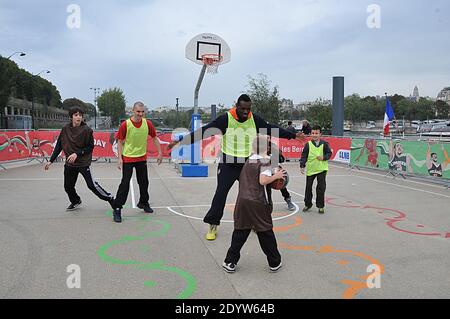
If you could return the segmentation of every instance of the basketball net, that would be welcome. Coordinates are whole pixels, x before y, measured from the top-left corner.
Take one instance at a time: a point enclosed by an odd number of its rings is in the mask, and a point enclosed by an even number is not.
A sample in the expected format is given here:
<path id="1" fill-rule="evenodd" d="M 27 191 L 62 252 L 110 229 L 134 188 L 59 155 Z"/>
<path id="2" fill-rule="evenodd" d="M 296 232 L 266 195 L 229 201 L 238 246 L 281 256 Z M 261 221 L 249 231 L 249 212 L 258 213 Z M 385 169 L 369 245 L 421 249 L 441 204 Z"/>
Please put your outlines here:
<path id="1" fill-rule="evenodd" d="M 223 58 L 223 56 L 218 54 L 206 54 L 202 55 L 202 60 L 204 64 L 205 66 L 206 64 L 206 69 L 207 73 L 214 74 L 218 73 L 218 67 Z"/>

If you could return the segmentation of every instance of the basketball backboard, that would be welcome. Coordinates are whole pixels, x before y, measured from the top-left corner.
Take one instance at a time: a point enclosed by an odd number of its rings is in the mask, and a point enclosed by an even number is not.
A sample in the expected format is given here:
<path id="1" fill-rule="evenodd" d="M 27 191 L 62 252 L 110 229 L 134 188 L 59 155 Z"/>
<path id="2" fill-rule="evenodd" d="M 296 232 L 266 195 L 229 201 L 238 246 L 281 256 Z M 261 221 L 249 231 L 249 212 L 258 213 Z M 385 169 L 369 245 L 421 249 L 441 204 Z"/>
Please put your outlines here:
<path id="1" fill-rule="evenodd" d="M 220 36 L 210 33 L 203 33 L 196 36 L 190 40 L 186 47 L 185 54 L 186 58 L 200 65 L 204 64 L 202 56 L 206 54 L 211 55 L 217 55 L 221 56 L 221 60 L 217 64 L 225 64 L 231 60 L 231 53 L 230 49 L 228 45 Z"/>

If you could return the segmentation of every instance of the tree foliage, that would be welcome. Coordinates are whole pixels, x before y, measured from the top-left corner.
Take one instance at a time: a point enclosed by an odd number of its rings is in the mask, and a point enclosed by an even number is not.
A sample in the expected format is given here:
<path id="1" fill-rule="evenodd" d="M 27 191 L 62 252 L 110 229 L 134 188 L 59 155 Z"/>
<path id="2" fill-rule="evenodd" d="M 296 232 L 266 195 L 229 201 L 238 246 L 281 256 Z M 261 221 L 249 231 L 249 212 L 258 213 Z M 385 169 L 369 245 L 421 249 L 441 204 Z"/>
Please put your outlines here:
<path id="1" fill-rule="evenodd" d="M 0 56 L 0 109 L 3 109 L 7 104 L 10 97 L 31 101 L 34 96 L 34 101 L 41 104 L 61 108 L 62 106 L 61 97 L 59 92 L 55 86 L 49 81 L 39 76 L 36 76 L 24 70 L 19 68 L 15 62 Z"/>
<path id="2" fill-rule="evenodd" d="M 106 116 L 110 116 L 113 124 L 113 126 L 119 124 L 120 119 L 125 117 L 126 100 L 123 91 L 119 88 L 116 87 L 112 89 L 104 90 L 101 95 L 97 98 L 97 102 L 98 108 L 102 115 Z"/>
<path id="3" fill-rule="evenodd" d="M 265 74 L 259 73 L 256 78 L 249 76 L 248 89 L 248 94 L 252 100 L 252 111 L 260 116 L 268 122 L 276 124 L 280 123 L 281 116 L 280 107 L 279 92 L 277 86 L 272 87 L 271 82 Z"/>

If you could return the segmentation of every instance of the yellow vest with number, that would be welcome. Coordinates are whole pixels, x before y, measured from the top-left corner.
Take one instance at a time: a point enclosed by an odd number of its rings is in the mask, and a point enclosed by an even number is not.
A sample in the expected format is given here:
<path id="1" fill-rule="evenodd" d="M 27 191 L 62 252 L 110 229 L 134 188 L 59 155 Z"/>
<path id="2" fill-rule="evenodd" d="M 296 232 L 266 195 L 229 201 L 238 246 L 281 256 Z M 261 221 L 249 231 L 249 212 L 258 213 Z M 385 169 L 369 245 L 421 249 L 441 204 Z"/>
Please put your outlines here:
<path id="1" fill-rule="evenodd" d="M 234 118 L 230 112 L 227 112 L 228 116 L 228 126 L 225 134 L 222 139 L 222 143 L 221 148 L 223 153 L 230 156 L 247 158 L 251 155 L 252 151 L 252 144 L 254 139 L 257 135 L 257 131 L 255 122 L 253 116 L 249 119 L 242 123 L 238 121 Z"/>
<path id="2" fill-rule="evenodd" d="M 127 126 L 127 131 L 126 135 L 125 142 L 122 154 L 127 157 L 140 157 L 144 156 L 147 152 L 147 143 L 148 131 L 149 133 L 148 127 L 147 120 L 143 117 L 141 126 L 137 129 L 129 118 L 126 122 Z"/>
<path id="3" fill-rule="evenodd" d="M 328 161 L 321 161 L 317 160 L 317 156 L 324 156 L 324 144 L 323 144 L 318 147 L 316 147 L 314 143 L 312 141 L 308 142 L 309 146 L 309 152 L 306 166 L 307 170 L 306 175 L 309 176 L 315 175 L 321 173 L 325 171 L 328 171 Z"/>

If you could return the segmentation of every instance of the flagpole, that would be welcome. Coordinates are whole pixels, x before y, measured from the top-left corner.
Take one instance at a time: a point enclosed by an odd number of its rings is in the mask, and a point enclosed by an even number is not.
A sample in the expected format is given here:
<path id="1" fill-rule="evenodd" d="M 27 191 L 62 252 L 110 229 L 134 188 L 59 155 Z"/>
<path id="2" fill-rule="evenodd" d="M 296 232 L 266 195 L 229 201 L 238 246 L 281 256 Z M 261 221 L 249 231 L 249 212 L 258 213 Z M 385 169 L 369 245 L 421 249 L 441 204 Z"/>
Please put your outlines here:
<path id="1" fill-rule="evenodd" d="M 385 93 L 385 96 L 386 100 L 385 105 L 387 102 L 388 96 L 386 91 Z M 384 139 L 387 139 L 387 137 L 384 133 L 384 126 L 383 129 L 383 133 Z M 390 130 L 389 129 L 389 134 L 391 134 Z"/>

